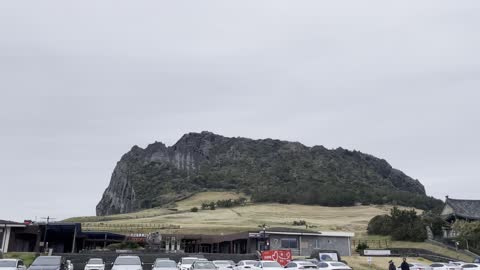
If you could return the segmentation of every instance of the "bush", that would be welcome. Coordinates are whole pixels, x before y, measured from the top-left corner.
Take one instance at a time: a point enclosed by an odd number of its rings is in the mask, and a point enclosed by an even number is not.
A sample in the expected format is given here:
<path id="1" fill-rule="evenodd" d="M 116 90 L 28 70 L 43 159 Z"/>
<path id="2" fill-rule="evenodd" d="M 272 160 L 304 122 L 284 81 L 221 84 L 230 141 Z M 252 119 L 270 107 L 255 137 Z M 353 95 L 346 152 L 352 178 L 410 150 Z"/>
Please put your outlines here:
<path id="1" fill-rule="evenodd" d="M 216 206 L 214 202 L 211 202 L 209 205 L 209 209 L 211 210 L 215 210 L 216 208 Z"/>
<path id="2" fill-rule="evenodd" d="M 390 216 L 386 215 L 378 215 L 371 219 L 368 225 L 367 230 L 368 234 L 375 235 L 388 235 L 391 233 L 392 229 L 392 219 Z"/>
<path id="3" fill-rule="evenodd" d="M 132 249 L 137 249 L 141 246 L 138 245 L 138 243 L 130 241 L 126 241 L 121 243 L 116 243 L 108 245 L 107 248 L 110 250 L 125 249 L 134 250 Z"/>
<path id="4" fill-rule="evenodd" d="M 292 225 L 297 226 L 306 226 L 307 224 L 305 220 L 300 220 L 298 221 L 293 221 Z"/>
<path id="5" fill-rule="evenodd" d="M 426 226 L 421 217 L 417 215 L 415 210 L 401 210 L 395 207 L 391 211 L 390 216 L 384 215 L 375 217 L 369 222 L 367 230 L 369 234 L 390 235 L 393 240 L 406 241 L 411 241 L 420 242 L 426 240 L 427 236 Z"/>
<path id="6" fill-rule="evenodd" d="M 365 243 L 359 243 L 356 248 L 356 252 L 360 253 L 364 250 L 369 248 L 369 246 Z"/>
<path id="7" fill-rule="evenodd" d="M 196 207 L 194 207 L 189 210 L 192 212 L 197 212 L 200 210 Z"/>

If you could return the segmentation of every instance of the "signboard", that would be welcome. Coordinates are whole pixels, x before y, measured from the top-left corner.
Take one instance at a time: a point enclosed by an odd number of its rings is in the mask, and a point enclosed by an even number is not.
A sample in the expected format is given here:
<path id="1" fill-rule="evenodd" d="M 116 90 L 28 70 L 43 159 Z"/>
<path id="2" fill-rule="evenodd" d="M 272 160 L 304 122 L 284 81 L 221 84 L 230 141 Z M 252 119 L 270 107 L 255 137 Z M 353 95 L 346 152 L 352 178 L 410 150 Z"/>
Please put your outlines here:
<path id="1" fill-rule="evenodd" d="M 389 250 L 377 250 L 365 249 L 363 253 L 363 255 L 368 256 L 389 256 L 391 255 L 391 251 Z"/>
<path id="2" fill-rule="evenodd" d="M 262 251 L 261 255 L 263 261 L 264 260 L 277 261 L 280 265 L 284 266 L 289 263 L 288 262 L 292 260 L 292 255 L 291 250 L 269 250 L 265 251 Z"/>

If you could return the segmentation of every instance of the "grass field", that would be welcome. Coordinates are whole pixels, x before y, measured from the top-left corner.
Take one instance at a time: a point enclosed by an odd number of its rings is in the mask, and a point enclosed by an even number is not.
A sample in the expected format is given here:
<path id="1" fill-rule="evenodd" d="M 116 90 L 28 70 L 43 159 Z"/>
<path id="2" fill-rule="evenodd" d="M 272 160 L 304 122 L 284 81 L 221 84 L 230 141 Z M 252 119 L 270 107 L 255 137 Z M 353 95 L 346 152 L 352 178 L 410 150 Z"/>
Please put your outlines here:
<path id="1" fill-rule="evenodd" d="M 388 213 L 391 208 L 390 206 L 365 206 L 343 207 L 329 207 L 271 203 L 267 204 L 249 204 L 245 206 L 230 208 L 218 208 L 214 210 L 201 210 L 197 212 L 189 212 L 192 207 L 200 207 L 203 202 L 216 201 L 222 199 L 234 199 L 247 196 L 231 192 L 203 192 L 195 195 L 183 201 L 178 202 L 175 209 L 155 208 L 132 213 L 102 217 L 80 217 L 68 219 L 68 221 L 82 222 L 84 228 L 95 229 L 101 226 L 112 226 L 127 227 L 131 225 L 156 225 L 168 227 L 175 227 L 175 229 L 165 229 L 164 233 L 201 233 L 205 234 L 212 233 L 230 233 L 258 229 L 258 225 L 266 224 L 270 227 L 306 228 L 292 225 L 293 221 L 305 220 L 312 230 L 352 231 L 361 234 L 365 232 L 368 222 L 373 216 Z"/>

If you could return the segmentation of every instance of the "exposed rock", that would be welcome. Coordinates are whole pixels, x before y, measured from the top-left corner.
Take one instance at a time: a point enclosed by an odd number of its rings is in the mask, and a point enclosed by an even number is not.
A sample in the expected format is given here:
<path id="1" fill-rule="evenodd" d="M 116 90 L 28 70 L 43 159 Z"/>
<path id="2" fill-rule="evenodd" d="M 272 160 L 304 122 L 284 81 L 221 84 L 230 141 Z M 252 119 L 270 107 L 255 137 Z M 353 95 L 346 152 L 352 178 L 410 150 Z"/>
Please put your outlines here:
<path id="1" fill-rule="evenodd" d="M 297 142 L 289 142 L 269 139 L 255 140 L 244 138 L 229 138 L 207 132 L 185 134 L 175 145 L 168 147 L 159 142 L 148 145 L 145 149 L 135 146 L 121 158 L 114 170 L 110 183 L 96 209 L 98 215 L 122 213 L 169 204 L 199 191 L 212 189 L 237 190 L 252 195 L 252 199 L 259 201 L 273 201 L 289 203 L 301 203 L 335 205 L 349 204 L 353 201 L 364 203 L 396 203 L 426 208 L 438 202 L 426 196 L 424 186 L 418 181 L 391 167 L 386 161 L 361 152 L 342 149 L 329 150 L 321 146 L 307 147 Z"/>

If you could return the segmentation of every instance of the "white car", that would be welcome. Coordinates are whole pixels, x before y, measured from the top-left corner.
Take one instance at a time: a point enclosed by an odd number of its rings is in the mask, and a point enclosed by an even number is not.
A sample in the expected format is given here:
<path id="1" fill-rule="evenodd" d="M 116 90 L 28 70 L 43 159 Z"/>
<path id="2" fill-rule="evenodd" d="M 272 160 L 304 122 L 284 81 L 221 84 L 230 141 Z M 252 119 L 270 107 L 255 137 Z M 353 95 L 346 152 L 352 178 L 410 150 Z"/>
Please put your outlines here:
<path id="1" fill-rule="evenodd" d="M 112 270 L 143 270 L 143 264 L 141 261 L 140 257 L 136 256 L 118 256 L 115 260 L 112 267 Z"/>
<path id="2" fill-rule="evenodd" d="M 258 261 L 254 264 L 253 269 L 258 270 L 264 269 L 269 270 L 284 270 L 284 269 L 278 262 L 274 261 Z"/>
<path id="3" fill-rule="evenodd" d="M 21 259 L 0 259 L 0 269 L 3 270 L 26 270 L 26 267 Z"/>
<path id="4" fill-rule="evenodd" d="M 285 267 L 286 269 L 291 270 L 295 270 L 312 269 L 318 269 L 317 265 L 307 261 L 290 261 Z"/>
<path id="5" fill-rule="evenodd" d="M 190 270 L 194 262 L 200 258 L 194 257 L 182 257 L 178 264 L 178 269 L 183 270 Z"/>
<path id="6" fill-rule="evenodd" d="M 472 263 L 466 263 L 459 266 L 463 269 L 474 270 L 480 270 L 480 264 Z"/>
<path id="7" fill-rule="evenodd" d="M 413 263 L 408 263 L 410 270 L 432 270 L 434 269 L 430 266 L 422 263 L 411 262 Z M 400 270 L 401 270 L 401 267 L 396 268 Z"/>
<path id="8" fill-rule="evenodd" d="M 232 270 L 234 268 L 234 264 L 232 265 L 231 261 L 225 260 L 217 260 L 213 261 L 214 265 L 220 270 Z"/>
<path id="9" fill-rule="evenodd" d="M 198 260 L 194 262 L 191 268 L 191 270 L 217 270 L 217 268 L 213 262 L 206 260 Z"/>
<path id="10" fill-rule="evenodd" d="M 459 261 L 450 261 L 449 264 L 453 264 L 459 266 L 466 263 L 467 262 Z"/>
<path id="11" fill-rule="evenodd" d="M 105 264 L 103 260 L 104 259 L 98 258 L 92 258 L 88 260 L 84 268 L 84 270 L 104 270 L 105 268 Z"/>
<path id="12" fill-rule="evenodd" d="M 454 264 L 447 263 L 435 262 L 431 264 L 430 263 L 430 267 L 434 268 L 432 269 L 435 270 L 461 270 L 463 269 L 459 266 Z"/>
<path id="13" fill-rule="evenodd" d="M 246 270 L 250 269 L 254 266 L 257 261 L 253 260 L 242 260 L 237 263 L 235 268 L 233 269 L 238 270 Z"/>
<path id="14" fill-rule="evenodd" d="M 320 261 L 317 266 L 318 266 L 318 269 L 323 270 L 352 270 L 352 268 L 345 264 L 346 263 L 335 261 Z"/>
<path id="15" fill-rule="evenodd" d="M 177 265 L 175 262 L 175 261 L 167 259 L 156 259 L 156 260 L 152 266 L 152 269 L 155 270 L 177 270 Z"/>

